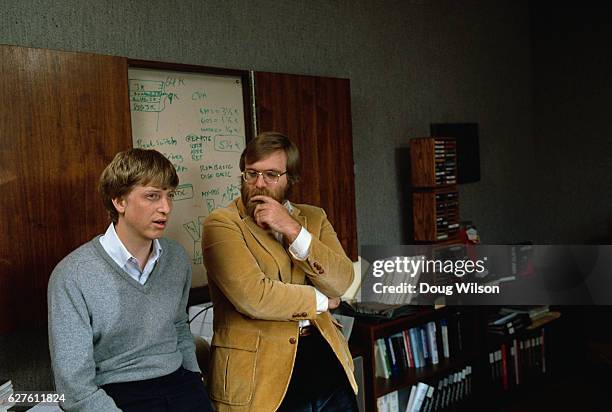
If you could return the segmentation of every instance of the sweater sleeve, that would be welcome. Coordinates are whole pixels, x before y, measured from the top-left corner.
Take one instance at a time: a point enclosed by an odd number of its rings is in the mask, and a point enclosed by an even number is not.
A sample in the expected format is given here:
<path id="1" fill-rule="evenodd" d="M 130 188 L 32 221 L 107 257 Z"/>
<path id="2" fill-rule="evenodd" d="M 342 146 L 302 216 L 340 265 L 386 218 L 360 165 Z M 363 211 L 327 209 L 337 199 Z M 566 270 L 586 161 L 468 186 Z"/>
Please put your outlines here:
<path id="1" fill-rule="evenodd" d="M 187 272 L 186 279 L 181 299 L 174 324 L 176 328 L 178 347 L 182 354 L 183 358 L 182 366 L 186 369 L 195 372 L 200 372 L 195 352 L 195 347 L 194 338 L 189 328 L 187 310 L 186 308 L 188 300 L 191 284 L 192 271 L 190 265 L 187 265 Z"/>
<path id="2" fill-rule="evenodd" d="M 110 396 L 95 384 L 96 367 L 93 355 L 93 334 L 86 302 L 74 276 L 78 269 L 78 265 L 72 269 L 65 264 L 60 263 L 51 276 L 48 288 L 48 321 L 49 343 L 51 361 L 57 392 L 66 396 L 62 406 L 64 410 L 77 412 L 120 411 Z"/>

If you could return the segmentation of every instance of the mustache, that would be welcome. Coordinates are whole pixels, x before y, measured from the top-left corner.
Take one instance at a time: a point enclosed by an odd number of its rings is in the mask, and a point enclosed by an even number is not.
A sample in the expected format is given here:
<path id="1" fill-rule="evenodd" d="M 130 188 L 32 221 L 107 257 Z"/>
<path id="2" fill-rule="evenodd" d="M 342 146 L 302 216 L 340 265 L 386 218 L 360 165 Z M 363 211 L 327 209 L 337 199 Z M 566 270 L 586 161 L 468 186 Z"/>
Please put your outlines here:
<path id="1" fill-rule="evenodd" d="M 252 217 L 255 209 L 258 204 L 262 203 L 261 201 L 257 201 L 251 200 L 253 196 L 262 195 L 274 198 L 273 193 L 265 188 L 253 188 L 250 190 L 247 189 L 243 191 L 242 195 L 248 215 Z"/>
<path id="2" fill-rule="evenodd" d="M 265 188 L 255 188 L 249 191 L 249 201 L 251 201 L 250 198 L 251 198 L 258 195 L 263 195 L 271 197 L 273 197 L 273 193 L 267 189 Z M 261 203 L 256 201 L 255 201 L 255 203 Z"/>

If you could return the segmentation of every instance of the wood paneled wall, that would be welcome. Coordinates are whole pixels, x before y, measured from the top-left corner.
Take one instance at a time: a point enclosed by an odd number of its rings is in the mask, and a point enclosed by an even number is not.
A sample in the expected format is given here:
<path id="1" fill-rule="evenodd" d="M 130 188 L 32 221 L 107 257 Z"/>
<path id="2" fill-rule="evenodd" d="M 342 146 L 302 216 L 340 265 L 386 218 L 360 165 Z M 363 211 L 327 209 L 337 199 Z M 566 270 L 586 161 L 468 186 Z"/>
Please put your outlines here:
<path id="1" fill-rule="evenodd" d="M 299 146 L 301 158 L 301 182 L 296 185 L 290 199 L 299 203 L 308 203 L 322 207 L 328 215 L 348 256 L 356 262 L 358 255 L 356 221 L 350 97 L 350 83 L 348 79 L 331 78 L 259 72 L 256 75 L 256 100 L 258 124 L 259 131 L 276 131 L 286 134 Z"/>
<path id="2" fill-rule="evenodd" d="M 105 230 L 108 219 L 97 192 L 97 183 L 100 173 L 117 152 L 132 147 L 127 75 L 127 58 L 0 45 L 0 163 L 0 324 L 0 334 L 19 329 L 46 327 L 46 290 L 49 277 L 56 264 L 71 251 Z M 291 200 L 319 205 L 325 209 L 349 257 L 357 260 L 357 247 L 349 80 L 341 79 L 266 73 L 256 75 L 259 130 L 274 130 L 288 134 L 300 146 L 302 158 L 302 180 L 295 188 Z"/>
<path id="3" fill-rule="evenodd" d="M 49 276 L 55 265 L 68 253 L 104 230 L 109 221 L 97 193 L 97 183 L 100 173 L 116 152 L 132 147 L 127 84 L 127 62 L 126 58 L 0 45 L 0 169 L 0 333 L 22 328 L 43 327 L 46 323 L 46 290 Z"/>

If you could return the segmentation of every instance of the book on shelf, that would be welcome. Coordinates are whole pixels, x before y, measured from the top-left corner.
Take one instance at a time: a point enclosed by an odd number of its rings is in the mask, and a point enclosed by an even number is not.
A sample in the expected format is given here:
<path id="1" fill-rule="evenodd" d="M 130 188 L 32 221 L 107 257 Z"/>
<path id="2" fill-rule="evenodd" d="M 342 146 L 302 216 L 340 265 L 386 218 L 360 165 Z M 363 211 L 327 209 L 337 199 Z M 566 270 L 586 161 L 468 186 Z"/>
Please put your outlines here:
<path id="1" fill-rule="evenodd" d="M 505 335 L 512 335 L 522 330 L 527 329 L 532 323 L 531 319 L 527 313 L 512 312 L 512 313 L 505 315 L 496 315 L 488 322 L 488 331 L 494 333 Z"/>
<path id="2" fill-rule="evenodd" d="M 399 332 L 391 336 L 391 340 L 393 344 L 393 348 L 395 352 L 396 356 L 399 360 L 400 369 L 404 370 L 409 369 L 410 365 L 408 358 L 408 354 L 406 351 L 405 347 L 403 333 Z"/>
<path id="3" fill-rule="evenodd" d="M 513 368 L 513 373 L 515 380 L 515 384 L 518 386 L 521 382 L 521 378 L 522 372 L 520 371 L 519 364 L 519 346 L 518 341 L 517 339 L 513 339 L 511 350 L 512 357 L 514 369 Z"/>
<path id="4" fill-rule="evenodd" d="M 7 381 L 6 381 L 1 385 L 0 386 L 0 405 L 2 405 L 2 401 L 9 397 L 13 392 L 13 388 L 12 384 L 10 380 Z"/>
<path id="5" fill-rule="evenodd" d="M 0 410 L 4 411 L 11 407 L 15 405 L 15 403 L 9 401 L 10 396 L 14 393 L 13 385 L 11 380 L 7 378 L 0 378 Z"/>
<path id="6" fill-rule="evenodd" d="M 390 378 L 391 374 L 390 369 L 387 362 L 387 358 L 385 352 L 385 345 L 383 339 L 377 339 L 375 343 L 374 349 L 375 353 L 375 375 L 386 379 Z"/>
<path id="7" fill-rule="evenodd" d="M 541 369 L 543 374 L 546 373 L 547 363 L 546 356 L 545 335 L 545 329 L 542 329 L 541 332 L 540 342 L 541 346 L 541 365 L 542 369 Z"/>
<path id="8" fill-rule="evenodd" d="M 420 339 L 420 344 L 422 349 L 424 361 L 425 366 L 426 365 L 430 363 L 430 355 L 429 351 L 427 334 L 425 328 L 421 326 L 417 328 L 419 333 Z"/>
<path id="9" fill-rule="evenodd" d="M 441 357 L 449 359 L 456 354 L 463 352 L 463 342 L 461 330 L 461 321 L 460 316 L 451 316 L 439 318 L 439 324 L 433 320 L 422 326 L 424 336 L 425 344 L 421 343 L 421 346 L 426 345 L 427 355 L 427 359 L 431 364 L 435 364 L 439 363 Z"/>
<path id="10" fill-rule="evenodd" d="M 436 323 L 433 321 L 431 321 L 426 324 L 427 330 L 427 342 L 430 349 L 431 354 L 430 355 L 432 364 L 435 365 L 439 363 L 438 348 L 438 344 L 436 330 Z"/>
<path id="11" fill-rule="evenodd" d="M 398 391 L 394 391 L 387 394 L 377 399 L 377 406 L 378 412 L 395 412 L 399 411 L 399 400 Z"/>
<path id="12" fill-rule="evenodd" d="M 527 329 L 530 324 L 526 322 L 518 323 L 509 322 L 508 324 L 502 325 L 497 327 L 489 326 L 488 331 L 495 334 L 510 336 Z"/>
<path id="13" fill-rule="evenodd" d="M 531 306 L 508 306 L 502 307 L 499 311 L 499 315 L 509 315 L 513 313 L 522 314 L 527 314 L 530 318 L 533 321 L 544 316 L 550 312 L 550 305 L 533 305 Z"/>
<path id="14" fill-rule="evenodd" d="M 406 412 L 417 412 L 421 411 L 424 402 L 428 391 L 430 386 L 422 382 L 418 382 L 417 385 L 413 385 L 407 407 L 406 408 Z"/>
<path id="15" fill-rule="evenodd" d="M 450 357 L 449 337 L 448 332 L 448 324 L 446 319 L 441 319 L 441 331 L 443 346 L 443 354 L 444 358 L 449 359 Z"/>
<path id="16" fill-rule="evenodd" d="M 412 368 L 413 367 L 415 367 L 414 356 L 412 349 L 412 347 L 410 341 L 410 337 L 407 329 L 402 332 L 404 343 L 404 347 L 406 351 L 408 358 L 408 366 Z"/>
<path id="17" fill-rule="evenodd" d="M 463 351 L 463 344 L 462 327 L 461 325 L 462 321 L 459 317 L 455 317 L 455 333 L 454 335 L 456 339 L 455 343 L 458 351 L 461 352 Z"/>
<path id="18" fill-rule="evenodd" d="M 488 323 L 490 326 L 495 325 L 502 325 L 507 322 L 510 321 L 515 318 L 518 314 L 519 313 L 514 312 L 500 317 L 496 316 L 498 315 L 493 315 L 493 317 Z"/>
<path id="19" fill-rule="evenodd" d="M 451 374 L 449 378 L 450 380 L 450 384 L 449 397 L 451 404 L 457 401 L 459 378 L 459 374 L 456 372 Z"/>
<path id="20" fill-rule="evenodd" d="M 423 403 L 422 410 L 424 412 L 430 412 L 433 405 L 433 397 L 435 390 L 434 386 L 429 386 L 429 387 L 426 394 L 425 399 Z"/>
<path id="21" fill-rule="evenodd" d="M 10 379 L 6 378 L 0 378 L 0 391 L 4 390 L 6 388 L 12 387 L 12 382 Z"/>
<path id="22" fill-rule="evenodd" d="M 394 376 L 398 376 L 400 371 L 394 351 L 392 346 L 390 337 L 386 337 L 384 340 L 385 345 L 388 358 L 390 362 L 391 368 L 391 375 Z"/>
<path id="23" fill-rule="evenodd" d="M 509 382 L 510 382 L 508 374 L 508 368 L 507 349 L 505 344 L 501 344 L 501 370 L 502 386 L 504 390 L 508 390 L 509 388 Z"/>
<path id="24" fill-rule="evenodd" d="M 377 344 L 379 348 L 380 353 L 381 353 L 383 373 L 385 373 L 381 376 L 387 379 L 392 376 L 392 368 L 391 357 L 387 349 L 387 345 L 384 338 L 382 338 L 377 340 Z"/>
<path id="25" fill-rule="evenodd" d="M 416 368 L 420 368 L 425 366 L 425 359 L 423 353 L 423 351 L 420 340 L 420 333 L 417 328 L 413 327 L 408 330 L 410 338 L 411 347 L 414 352 L 414 362 Z"/>
<path id="26" fill-rule="evenodd" d="M 414 400 L 417 388 L 417 385 L 412 385 L 410 389 L 409 399 L 408 400 L 405 410 L 407 412 L 412 411 Z"/>
<path id="27" fill-rule="evenodd" d="M 462 326 L 462 318 L 458 311 L 456 314 L 448 317 L 444 319 L 444 322 L 441 322 L 442 327 L 446 326 L 446 333 L 448 337 L 448 357 L 445 352 L 445 358 L 451 358 L 457 354 L 462 353 L 463 349 L 463 345 Z M 442 335 L 444 338 L 444 330 Z"/>
<path id="28" fill-rule="evenodd" d="M 503 372 L 505 365 L 502 364 L 502 350 L 505 348 L 501 348 L 495 352 L 495 360 L 496 376 L 499 381 L 502 381 L 503 377 Z"/>
<path id="29" fill-rule="evenodd" d="M 443 392 L 444 396 L 442 400 L 442 407 L 445 408 L 449 407 L 452 403 L 451 395 L 452 391 L 452 385 L 453 383 L 452 374 L 447 376 L 444 380 L 445 383 Z"/>
<path id="30" fill-rule="evenodd" d="M 432 401 L 432 406 L 431 410 L 436 411 L 440 409 L 443 397 L 445 385 L 446 385 L 446 379 L 442 379 L 438 381 L 437 389 L 435 393 L 434 392 L 434 397 Z"/>
<path id="31" fill-rule="evenodd" d="M 451 379 L 450 375 L 443 379 L 443 389 L 441 395 L 441 399 L 440 404 L 442 408 L 446 408 L 450 405 Z"/>

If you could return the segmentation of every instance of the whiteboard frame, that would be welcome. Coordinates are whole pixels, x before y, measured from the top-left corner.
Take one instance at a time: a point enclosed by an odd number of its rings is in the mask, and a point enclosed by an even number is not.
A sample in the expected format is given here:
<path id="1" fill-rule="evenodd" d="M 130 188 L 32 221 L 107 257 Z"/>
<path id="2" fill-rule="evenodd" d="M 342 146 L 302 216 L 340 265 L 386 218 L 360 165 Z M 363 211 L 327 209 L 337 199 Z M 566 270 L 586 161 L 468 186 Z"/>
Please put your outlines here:
<path id="1" fill-rule="evenodd" d="M 254 97 L 251 95 L 249 74 L 249 70 L 228 69 L 215 67 L 163 62 L 145 60 L 131 59 L 127 59 L 127 71 L 131 68 L 151 69 L 173 71 L 184 73 L 194 73 L 241 77 L 242 94 L 244 110 L 245 139 L 246 143 L 252 139 L 254 129 L 252 113 L 252 105 Z M 126 78 L 129 76 L 126 70 Z M 129 100 L 129 95 L 125 97 Z"/>

